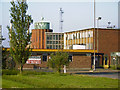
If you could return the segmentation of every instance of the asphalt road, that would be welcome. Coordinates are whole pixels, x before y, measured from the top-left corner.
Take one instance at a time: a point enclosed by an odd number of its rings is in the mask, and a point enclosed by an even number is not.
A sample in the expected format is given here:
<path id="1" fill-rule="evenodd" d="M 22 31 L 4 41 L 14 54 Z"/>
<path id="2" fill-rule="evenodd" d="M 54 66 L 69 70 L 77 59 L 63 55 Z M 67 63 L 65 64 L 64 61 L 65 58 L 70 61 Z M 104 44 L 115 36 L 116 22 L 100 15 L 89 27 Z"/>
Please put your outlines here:
<path id="1" fill-rule="evenodd" d="M 74 73 L 76 74 L 80 74 L 92 76 L 101 77 L 105 77 L 115 79 L 120 79 L 120 72 L 102 72 L 98 73 Z"/>

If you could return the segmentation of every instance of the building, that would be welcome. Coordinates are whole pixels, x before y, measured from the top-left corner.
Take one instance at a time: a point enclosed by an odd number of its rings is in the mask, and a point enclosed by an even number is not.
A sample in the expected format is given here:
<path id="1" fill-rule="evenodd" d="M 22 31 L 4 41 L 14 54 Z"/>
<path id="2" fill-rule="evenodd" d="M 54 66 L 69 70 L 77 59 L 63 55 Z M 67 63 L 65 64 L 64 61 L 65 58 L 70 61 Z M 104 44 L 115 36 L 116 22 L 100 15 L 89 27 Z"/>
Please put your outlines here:
<path id="1" fill-rule="evenodd" d="M 34 27 L 36 28 L 34 29 L 32 29 L 32 35 L 31 40 L 32 44 L 31 42 L 31 48 L 38 49 L 63 49 L 64 45 L 64 33 L 53 33 L 53 31 L 54 30 L 50 29 L 50 23 L 48 21 L 39 21 L 41 22 L 36 22 Z M 43 18 L 41 19 L 43 20 Z"/>
<path id="2" fill-rule="evenodd" d="M 118 27 L 120 30 L 120 0 L 118 3 Z"/>
<path id="3" fill-rule="evenodd" d="M 83 45 L 86 47 L 83 49 L 87 49 L 91 50 L 92 49 L 93 51 L 94 47 L 93 49 L 94 45 L 94 34 L 95 36 L 95 50 L 97 50 L 96 57 L 96 63 L 97 67 L 101 66 L 100 62 L 104 63 L 105 62 L 100 60 L 102 60 L 102 56 L 100 55 L 106 55 L 108 60 L 109 65 L 108 63 L 109 67 L 110 65 L 110 61 L 111 63 L 110 56 L 111 52 L 120 52 L 120 29 L 112 29 L 96 28 L 95 31 L 95 35 L 94 32 L 94 28 L 89 28 L 91 29 L 77 30 L 78 31 L 65 32 L 64 37 L 64 49 L 74 49 L 73 46 L 75 45 L 79 45 L 79 47 L 81 47 L 81 45 Z M 92 58 L 92 63 L 93 61 L 93 56 Z M 81 48 L 77 48 L 80 49 L 81 49 Z"/>
<path id="4" fill-rule="evenodd" d="M 4 37 L 3 39 L 2 32 L 2 25 L 0 25 L 0 47 L 2 47 L 2 41 L 6 39 Z"/>
<path id="5" fill-rule="evenodd" d="M 120 52 L 112 52 L 111 55 L 111 64 L 112 66 L 116 66 L 116 68 L 118 64 L 120 69 Z"/>
<path id="6" fill-rule="evenodd" d="M 68 50 L 62 49 L 64 50 L 54 49 L 32 49 L 32 57 L 30 57 L 24 66 L 24 68 L 45 68 L 49 67 L 47 65 L 47 63 L 50 58 L 50 54 L 53 53 L 57 53 L 55 52 L 60 51 L 65 52 L 69 54 L 69 58 L 68 59 L 70 63 L 68 67 L 70 69 L 78 69 L 83 68 L 81 69 L 86 69 L 90 70 L 92 67 L 91 57 L 91 53 L 92 53 L 95 51 L 93 50 L 72 50 L 66 49 Z M 95 53 L 96 52 L 97 52 L 96 50 Z"/>
<path id="7" fill-rule="evenodd" d="M 49 32 L 44 33 L 46 34 L 46 49 L 63 49 L 64 45 L 64 33 L 57 33 Z"/>
<path id="8" fill-rule="evenodd" d="M 44 32 L 44 37 L 41 37 L 41 39 L 38 39 L 39 43 L 38 41 L 37 43 L 36 41 L 36 45 L 39 44 L 40 41 L 39 40 L 45 41 L 42 43 L 43 47 L 44 48 L 35 48 L 35 51 L 32 52 L 32 55 L 40 58 L 39 60 L 41 60 L 38 65 L 38 67 L 47 67 L 47 62 L 49 58 L 50 54 L 51 53 L 55 53 L 59 48 L 59 50 L 62 49 L 64 44 L 64 52 L 66 52 L 66 50 L 69 54 L 69 57 L 71 57 L 71 62 L 69 66 L 69 68 L 92 68 L 93 64 L 94 54 L 94 34 L 95 36 L 95 62 L 96 68 L 103 67 L 104 67 L 108 68 L 111 64 L 111 53 L 114 52 L 120 52 L 120 30 L 118 29 L 100 28 L 95 28 L 95 34 L 94 32 L 94 28 L 90 28 L 88 29 L 80 30 L 68 32 L 62 33 L 53 33 L 52 31 Z M 34 37 L 34 41 L 36 37 L 37 37 L 41 36 L 39 34 L 38 36 L 39 32 L 35 34 L 34 35 L 34 30 L 40 30 L 38 29 L 34 29 L 32 32 L 35 38 Z M 27 64 L 31 65 L 36 63 L 32 61 L 28 63 Z M 49 30 L 48 27 L 47 29 Z M 45 29 L 40 29 L 43 30 Z M 62 39 L 61 37 L 62 35 Z M 32 39 L 33 40 L 33 36 Z M 32 60 L 31 58 L 30 60 Z M 37 60 L 36 58 L 35 60 Z M 62 45 L 62 48 L 61 47 Z"/>
<path id="9" fill-rule="evenodd" d="M 81 30 L 69 32 L 65 32 L 64 37 L 64 49 L 73 49 L 73 45 L 85 45 L 85 49 L 93 49 L 93 29 L 88 29 L 84 30 Z"/>
<path id="10" fill-rule="evenodd" d="M 45 21 L 41 21 L 42 22 L 36 22 L 35 25 L 35 29 L 32 29 L 32 35 L 31 40 L 32 44 L 31 42 L 31 48 L 41 49 L 45 49 L 46 47 L 46 37 L 45 32 L 53 32 L 53 30 L 48 27 L 50 27 L 50 23 Z M 41 19 L 43 20 L 43 18 Z"/>
<path id="11" fill-rule="evenodd" d="M 42 48 L 33 48 L 32 51 L 32 55 L 28 60 L 24 66 L 24 68 L 48 68 L 47 63 L 50 58 L 50 54 L 53 53 L 57 53 L 55 52 L 60 51 L 65 52 L 69 54 L 69 57 L 70 65 L 67 67 L 72 68 L 76 68 L 81 69 L 79 68 L 86 69 L 91 69 L 93 65 L 94 53 L 94 36 L 95 34 L 95 64 L 96 68 L 98 68 L 102 67 L 107 68 L 111 65 L 113 65 L 113 61 L 110 61 L 114 58 L 112 57 L 111 59 L 111 53 L 114 52 L 120 52 L 120 29 L 110 29 L 96 28 L 94 33 L 94 28 L 90 28 L 88 29 L 80 30 L 68 32 L 65 32 L 64 35 L 63 39 L 61 40 L 60 37 L 61 36 L 64 34 L 62 33 L 44 32 L 44 37 L 46 38 L 43 45 L 44 49 Z M 64 40 L 64 49 L 60 49 L 59 46 L 61 45 L 60 41 L 63 41 Z M 74 46 L 77 46 L 78 44 L 78 49 L 77 47 L 75 48 Z M 40 40 L 44 38 L 42 36 Z M 38 30 L 40 29 L 36 29 L 34 30 Z M 43 29 L 42 29 L 40 30 L 45 30 Z M 36 34 L 35 34 L 33 35 L 38 35 Z M 63 43 L 62 44 L 63 46 Z"/>

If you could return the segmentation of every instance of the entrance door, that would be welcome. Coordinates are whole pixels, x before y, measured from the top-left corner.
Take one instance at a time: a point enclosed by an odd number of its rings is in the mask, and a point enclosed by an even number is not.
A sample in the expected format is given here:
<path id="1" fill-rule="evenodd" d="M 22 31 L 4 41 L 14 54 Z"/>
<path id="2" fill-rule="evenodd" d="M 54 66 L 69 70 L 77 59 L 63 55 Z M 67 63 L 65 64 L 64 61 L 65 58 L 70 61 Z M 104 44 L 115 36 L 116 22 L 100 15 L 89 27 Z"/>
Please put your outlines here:
<path id="1" fill-rule="evenodd" d="M 95 65 L 97 69 L 99 66 L 99 57 L 97 55 L 95 58 Z"/>

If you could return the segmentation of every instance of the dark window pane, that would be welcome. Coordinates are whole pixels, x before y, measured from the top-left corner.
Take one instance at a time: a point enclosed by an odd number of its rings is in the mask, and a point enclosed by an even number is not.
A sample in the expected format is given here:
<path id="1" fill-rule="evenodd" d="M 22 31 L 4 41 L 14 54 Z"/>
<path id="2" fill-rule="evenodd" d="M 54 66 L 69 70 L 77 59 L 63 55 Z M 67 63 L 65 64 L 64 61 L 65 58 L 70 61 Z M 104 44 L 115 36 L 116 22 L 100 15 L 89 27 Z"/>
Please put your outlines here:
<path id="1" fill-rule="evenodd" d="M 52 41 L 50 41 L 50 44 L 52 44 Z"/>
<path id="2" fill-rule="evenodd" d="M 69 56 L 68 59 L 69 62 L 72 62 L 72 56 Z"/>
<path id="3" fill-rule="evenodd" d="M 53 40 L 55 40 L 55 35 L 53 35 Z"/>
<path id="4" fill-rule="evenodd" d="M 52 49 L 52 45 L 50 45 L 50 49 Z"/>
<path id="5" fill-rule="evenodd" d="M 56 35 L 56 40 L 58 40 L 58 35 Z"/>
<path id="6" fill-rule="evenodd" d="M 49 40 L 49 36 L 47 36 L 47 40 Z"/>
<path id="7" fill-rule="evenodd" d="M 47 61 L 47 55 L 43 55 L 43 61 Z"/>
<path id="8" fill-rule="evenodd" d="M 53 45 L 53 49 L 55 49 L 55 45 Z"/>
<path id="9" fill-rule="evenodd" d="M 49 41 L 47 41 L 47 44 L 49 44 Z"/>
<path id="10" fill-rule="evenodd" d="M 58 44 L 58 41 L 56 41 L 56 44 Z"/>

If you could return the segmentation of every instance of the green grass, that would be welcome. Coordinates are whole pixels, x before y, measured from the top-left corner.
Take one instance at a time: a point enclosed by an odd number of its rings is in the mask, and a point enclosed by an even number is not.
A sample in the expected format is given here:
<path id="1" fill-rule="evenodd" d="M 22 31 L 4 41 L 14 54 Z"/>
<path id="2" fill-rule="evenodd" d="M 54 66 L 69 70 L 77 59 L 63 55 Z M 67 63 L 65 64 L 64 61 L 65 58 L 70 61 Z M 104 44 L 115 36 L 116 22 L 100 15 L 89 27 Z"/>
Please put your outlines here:
<path id="1" fill-rule="evenodd" d="M 118 88 L 118 79 L 113 79 L 101 77 L 93 77 L 82 75 L 76 75 L 60 74 L 62 75 L 58 74 L 46 73 L 47 74 L 35 75 L 3 75 L 2 78 L 2 87 L 5 88 Z"/>

